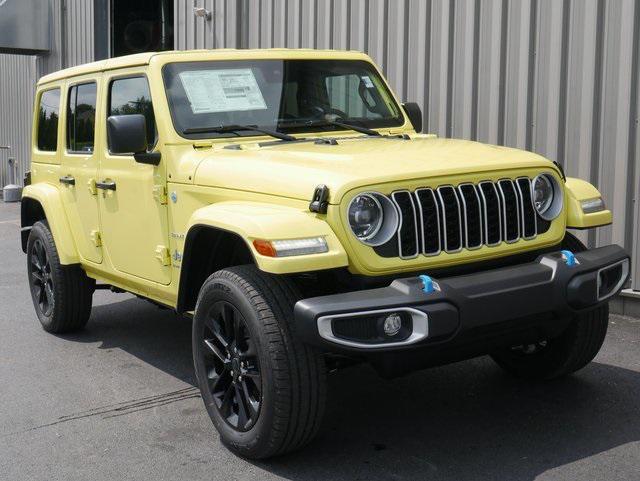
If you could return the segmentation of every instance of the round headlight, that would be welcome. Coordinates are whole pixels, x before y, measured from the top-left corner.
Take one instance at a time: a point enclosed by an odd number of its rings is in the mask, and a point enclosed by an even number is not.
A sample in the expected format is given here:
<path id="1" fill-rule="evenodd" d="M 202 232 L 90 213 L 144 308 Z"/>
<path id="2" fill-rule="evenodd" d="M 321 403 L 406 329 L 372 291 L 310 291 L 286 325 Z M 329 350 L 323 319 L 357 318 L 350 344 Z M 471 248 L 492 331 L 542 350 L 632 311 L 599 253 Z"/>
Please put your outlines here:
<path id="1" fill-rule="evenodd" d="M 549 221 L 557 217 L 561 213 L 563 203 L 562 192 L 558 183 L 554 177 L 548 174 L 540 174 L 533 179 L 532 186 L 532 198 L 534 206 L 539 216 L 543 219 Z"/>
<path id="2" fill-rule="evenodd" d="M 388 197 L 376 192 L 368 192 L 356 195 L 349 204 L 347 211 L 348 222 L 352 232 L 363 243 L 370 246 L 378 246 L 387 242 L 397 231 L 399 220 L 399 216 L 395 206 Z"/>
<path id="3" fill-rule="evenodd" d="M 379 202 L 373 195 L 367 194 L 360 194 L 353 199 L 349 206 L 348 213 L 349 223 L 353 232 L 357 238 L 364 241 L 370 239 L 376 235 L 382 225 L 383 219 L 383 209 Z"/>

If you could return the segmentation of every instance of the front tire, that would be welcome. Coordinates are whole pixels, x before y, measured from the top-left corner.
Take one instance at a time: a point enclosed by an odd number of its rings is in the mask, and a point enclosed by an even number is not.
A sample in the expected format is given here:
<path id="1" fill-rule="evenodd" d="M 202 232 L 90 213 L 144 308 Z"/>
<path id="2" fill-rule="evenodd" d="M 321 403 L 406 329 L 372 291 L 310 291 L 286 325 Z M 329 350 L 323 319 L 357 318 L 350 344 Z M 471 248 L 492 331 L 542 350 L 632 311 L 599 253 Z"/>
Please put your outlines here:
<path id="1" fill-rule="evenodd" d="M 33 302 L 38 318 L 44 330 L 53 333 L 63 333 L 78 330 L 85 326 L 90 316 L 92 305 L 92 297 L 95 286 L 95 281 L 87 276 L 83 270 L 77 265 L 61 265 L 53 237 L 46 221 L 39 221 L 34 224 L 31 230 L 27 244 L 28 279 Z"/>
<path id="2" fill-rule="evenodd" d="M 224 444 L 237 454 L 251 459 L 261 459 L 289 452 L 300 448 L 309 442 L 317 432 L 323 415 L 326 395 L 326 376 L 323 358 L 318 351 L 301 343 L 293 331 L 293 306 L 299 297 L 293 285 L 282 277 L 263 273 L 253 266 L 238 266 L 216 272 L 206 280 L 199 294 L 194 317 L 192 343 L 196 376 L 205 406 Z"/>
<path id="3" fill-rule="evenodd" d="M 576 315 L 561 336 L 534 344 L 523 345 L 503 349 L 493 353 L 492 357 L 496 363 L 508 372 L 517 377 L 532 380 L 550 380 L 568 375 L 581 369 L 591 362 L 598 353 L 604 341 L 607 332 L 609 316 L 608 303 L 595 309 Z M 574 252 L 586 251 L 586 246 L 573 235 L 568 233 L 563 242 L 563 249 L 568 249 Z"/>

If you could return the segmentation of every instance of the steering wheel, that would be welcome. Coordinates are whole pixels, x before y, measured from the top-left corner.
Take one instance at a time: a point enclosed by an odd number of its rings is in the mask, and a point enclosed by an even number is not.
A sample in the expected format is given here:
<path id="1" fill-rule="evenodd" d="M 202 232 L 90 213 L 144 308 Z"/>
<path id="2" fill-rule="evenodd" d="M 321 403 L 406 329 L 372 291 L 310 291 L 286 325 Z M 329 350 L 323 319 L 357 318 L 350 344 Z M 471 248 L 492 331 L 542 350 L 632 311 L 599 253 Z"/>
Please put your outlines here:
<path id="1" fill-rule="evenodd" d="M 340 119 L 345 119 L 349 117 L 346 113 L 338 109 L 332 108 L 325 112 L 325 115 L 335 115 Z"/>

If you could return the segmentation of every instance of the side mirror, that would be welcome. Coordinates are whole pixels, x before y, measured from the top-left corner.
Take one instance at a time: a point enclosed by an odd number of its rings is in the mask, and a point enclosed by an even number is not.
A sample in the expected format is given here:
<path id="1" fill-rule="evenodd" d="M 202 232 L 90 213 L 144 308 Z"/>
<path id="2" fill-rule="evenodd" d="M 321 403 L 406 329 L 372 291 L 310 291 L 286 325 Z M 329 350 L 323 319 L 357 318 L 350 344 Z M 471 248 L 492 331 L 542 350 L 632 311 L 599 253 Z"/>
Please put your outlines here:
<path id="1" fill-rule="evenodd" d="M 422 113 L 420 107 L 417 103 L 413 102 L 408 102 L 403 104 L 403 107 L 415 131 L 419 134 L 422 130 Z"/>
<path id="2" fill-rule="evenodd" d="M 131 114 L 129 115 L 116 115 L 108 117 L 107 122 L 107 131 L 109 150 L 115 154 L 132 154 L 137 162 L 154 165 L 158 165 L 160 161 L 160 153 L 157 152 L 147 153 L 147 143 L 146 120 L 143 114 Z"/>

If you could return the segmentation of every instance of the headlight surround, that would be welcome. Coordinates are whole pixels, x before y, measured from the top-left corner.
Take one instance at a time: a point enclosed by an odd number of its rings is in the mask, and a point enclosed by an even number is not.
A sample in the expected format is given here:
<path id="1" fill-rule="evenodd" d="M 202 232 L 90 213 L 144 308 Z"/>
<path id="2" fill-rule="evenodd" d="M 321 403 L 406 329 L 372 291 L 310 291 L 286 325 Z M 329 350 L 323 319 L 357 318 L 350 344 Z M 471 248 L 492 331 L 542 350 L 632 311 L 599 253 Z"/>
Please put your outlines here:
<path id="1" fill-rule="evenodd" d="M 537 214 L 544 220 L 550 221 L 556 218 L 562 210 L 563 204 L 563 196 L 561 187 L 555 177 L 549 174 L 543 173 L 535 177 L 531 185 L 532 193 L 532 200 Z"/>
<path id="2" fill-rule="evenodd" d="M 399 217 L 397 209 L 391 200 L 383 194 L 376 192 L 365 192 L 356 195 L 350 202 L 347 208 L 347 219 L 350 228 L 355 237 L 364 244 L 374 247 L 386 243 L 397 232 L 399 221 Z"/>

